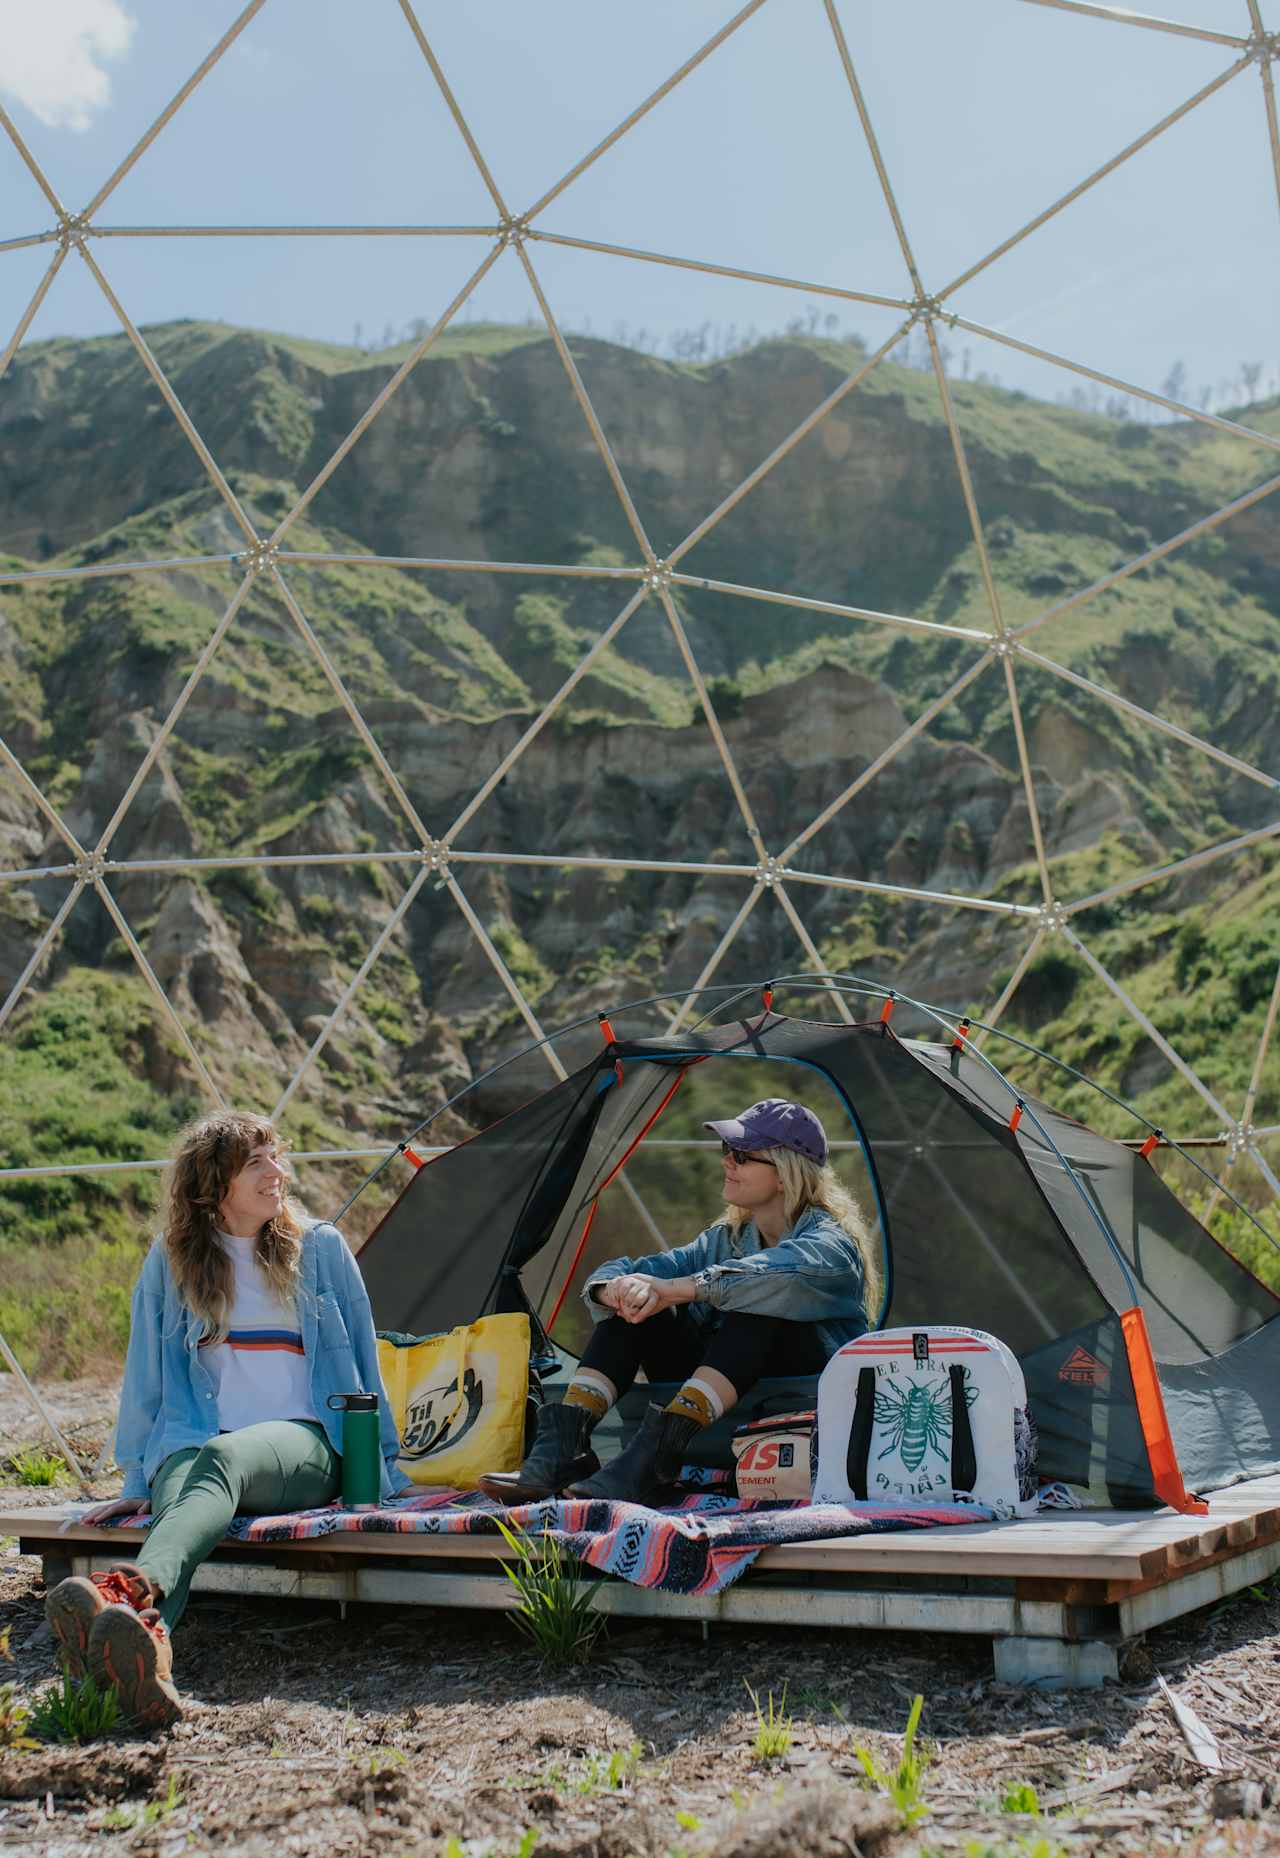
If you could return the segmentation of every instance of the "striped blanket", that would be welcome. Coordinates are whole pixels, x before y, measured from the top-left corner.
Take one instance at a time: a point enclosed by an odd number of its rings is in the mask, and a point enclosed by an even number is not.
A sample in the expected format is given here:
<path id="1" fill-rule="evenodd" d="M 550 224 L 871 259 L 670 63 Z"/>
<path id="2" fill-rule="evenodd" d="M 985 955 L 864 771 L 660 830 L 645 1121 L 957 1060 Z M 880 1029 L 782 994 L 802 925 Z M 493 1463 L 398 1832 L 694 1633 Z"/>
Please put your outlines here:
<path id="1" fill-rule="evenodd" d="M 835 1539 L 875 1532 L 913 1530 L 990 1521 L 994 1513 L 977 1503 L 952 1503 L 911 1507 L 874 1503 L 853 1507 L 753 1501 L 706 1492 L 689 1495 L 671 1509 L 655 1510 L 634 1504 L 582 1499 L 552 1499 L 506 1509 L 475 1493 L 432 1490 L 393 1500 L 377 1510 L 354 1512 L 331 1507 L 278 1516 L 238 1517 L 229 1532 L 233 1538 L 258 1543 L 311 1539 L 342 1531 L 376 1534 L 498 1534 L 494 1517 L 531 1535 L 553 1535 L 568 1554 L 601 1573 L 616 1576 L 640 1586 L 683 1595 L 716 1595 L 743 1574 L 763 1548 L 794 1542 Z"/>

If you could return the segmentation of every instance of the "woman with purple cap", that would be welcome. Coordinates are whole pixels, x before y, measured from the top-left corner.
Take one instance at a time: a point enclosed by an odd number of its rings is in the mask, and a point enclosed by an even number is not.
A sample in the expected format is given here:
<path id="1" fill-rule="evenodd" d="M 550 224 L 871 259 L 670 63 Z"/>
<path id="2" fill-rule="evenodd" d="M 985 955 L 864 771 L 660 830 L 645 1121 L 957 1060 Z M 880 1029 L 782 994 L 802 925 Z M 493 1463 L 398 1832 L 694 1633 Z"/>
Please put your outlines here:
<path id="1" fill-rule="evenodd" d="M 595 1327 L 563 1401 L 542 1406 L 534 1444 L 519 1472 L 489 1474 L 480 1480 L 486 1493 L 506 1503 L 531 1501 L 567 1489 L 571 1495 L 647 1503 L 676 1478 L 692 1437 L 731 1408 L 764 1375 L 818 1374 L 841 1345 L 864 1334 L 880 1300 L 870 1244 L 855 1204 L 829 1165 L 827 1137 L 816 1114 L 798 1103 L 771 1097 L 754 1104 L 736 1118 L 704 1124 L 721 1138 L 726 1206 L 722 1218 L 681 1249 L 607 1262 L 590 1277 L 583 1292 Z M 649 1382 L 680 1380 L 680 1389 L 665 1408 L 651 1402 L 640 1430 L 619 1456 L 602 1468 L 589 1442 L 593 1428 L 643 1369 Z"/>

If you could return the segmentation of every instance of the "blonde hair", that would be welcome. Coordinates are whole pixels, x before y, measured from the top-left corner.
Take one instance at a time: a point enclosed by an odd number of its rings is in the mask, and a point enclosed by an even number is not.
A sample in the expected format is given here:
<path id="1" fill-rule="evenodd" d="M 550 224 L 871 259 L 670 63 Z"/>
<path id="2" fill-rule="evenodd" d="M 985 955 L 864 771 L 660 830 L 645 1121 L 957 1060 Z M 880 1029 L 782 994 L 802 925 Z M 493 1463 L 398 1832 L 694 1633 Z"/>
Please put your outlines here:
<path id="1" fill-rule="evenodd" d="M 224 1340 L 234 1283 L 233 1263 L 217 1232 L 218 1211 L 231 1183 L 259 1147 L 281 1145 L 272 1123 L 252 1113 L 220 1112 L 193 1123 L 182 1132 L 169 1174 L 167 1217 L 163 1237 L 172 1276 L 183 1304 L 203 1323 L 206 1340 Z M 253 1253 L 274 1295 L 283 1303 L 293 1303 L 298 1291 L 303 1227 L 290 1200 L 284 1200 L 279 1211 L 260 1228 Z"/>
<path id="2" fill-rule="evenodd" d="M 879 1318 L 883 1291 L 878 1261 L 873 1254 L 872 1243 L 858 1205 L 829 1164 L 820 1164 L 788 1148 L 772 1148 L 758 1151 L 774 1164 L 783 1196 L 785 1224 L 789 1232 L 805 1212 L 814 1209 L 825 1212 L 840 1225 L 856 1245 L 863 1264 L 864 1307 L 868 1323 L 872 1327 Z M 749 1210 L 726 1201 L 725 1223 L 729 1226 L 734 1241 L 751 1216 Z"/>

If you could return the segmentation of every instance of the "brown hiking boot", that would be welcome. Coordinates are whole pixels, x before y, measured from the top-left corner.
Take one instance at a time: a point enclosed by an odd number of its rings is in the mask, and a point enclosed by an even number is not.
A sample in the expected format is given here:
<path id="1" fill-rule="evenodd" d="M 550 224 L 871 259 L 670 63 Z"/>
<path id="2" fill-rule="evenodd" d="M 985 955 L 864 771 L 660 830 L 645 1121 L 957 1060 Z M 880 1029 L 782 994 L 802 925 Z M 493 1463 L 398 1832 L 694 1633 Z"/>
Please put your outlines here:
<path id="1" fill-rule="evenodd" d="M 599 1469 L 599 1459 L 588 1443 L 597 1417 L 584 1407 L 548 1402 L 539 1409 L 534 1444 L 518 1471 L 485 1473 L 478 1479 L 482 1493 L 510 1507 L 558 1494 L 571 1480 L 586 1478 Z"/>
<path id="2" fill-rule="evenodd" d="M 70 1674 L 79 1680 L 88 1672 L 88 1645 L 93 1623 L 106 1605 L 121 1605 L 139 1611 L 153 1605 L 157 1597 L 153 1584 L 142 1570 L 132 1563 L 120 1563 L 108 1570 L 65 1579 L 47 1593 L 45 1605 L 46 1618 Z"/>
<path id="3" fill-rule="evenodd" d="M 168 1728 L 183 1715 L 181 1701 L 172 1682 L 172 1650 L 169 1634 L 155 1607 L 139 1612 L 126 1605 L 109 1604 L 98 1614 L 91 1629 L 88 1651 L 89 1670 L 100 1687 L 115 1685 L 124 1721 L 148 1728 Z"/>

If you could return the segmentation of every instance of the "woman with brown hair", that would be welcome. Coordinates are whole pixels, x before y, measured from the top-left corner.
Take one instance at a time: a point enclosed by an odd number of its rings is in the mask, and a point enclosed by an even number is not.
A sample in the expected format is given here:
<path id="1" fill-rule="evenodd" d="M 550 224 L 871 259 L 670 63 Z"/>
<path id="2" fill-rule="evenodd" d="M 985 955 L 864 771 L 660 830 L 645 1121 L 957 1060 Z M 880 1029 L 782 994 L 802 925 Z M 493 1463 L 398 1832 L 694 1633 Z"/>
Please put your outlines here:
<path id="1" fill-rule="evenodd" d="M 126 1717 L 149 1726 L 165 1726 L 182 1712 L 172 1680 L 171 1631 L 184 1611 L 192 1575 L 239 1513 L 277 1514 L 331 1503 L 341 1489 L 341 1415 L 326 1405 L 330 1394 L 364 1391 L 380 1395 L 383 1497 L 409 1483 L 395 1466 L 400 1445 L 380 1377 L 370 1304 L 352 1254 L 333 1224 L 305 1224 L 288 1193 L 289 1171 L 273 1125 L 252 1114 L 228 1112 L 206 1117 L 183 1132 L 172 1167 L 165 1229 L 148 1254 L 135 1294 L 114 1450 L 125 1479 L 122 1497 L 90 1508 L 80 1520 L 97 1524 L 128 1515 L 152 1518 L 137 1561 L 61 1582 L 46 1598 L 47 1617 L 72 1673 L 117 1686 Z"/>

